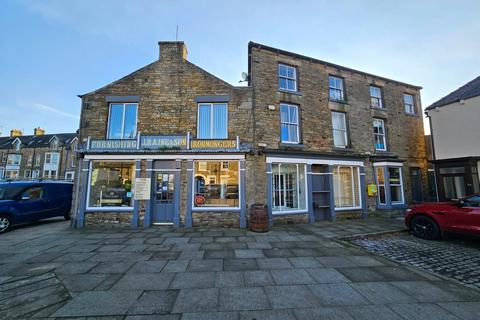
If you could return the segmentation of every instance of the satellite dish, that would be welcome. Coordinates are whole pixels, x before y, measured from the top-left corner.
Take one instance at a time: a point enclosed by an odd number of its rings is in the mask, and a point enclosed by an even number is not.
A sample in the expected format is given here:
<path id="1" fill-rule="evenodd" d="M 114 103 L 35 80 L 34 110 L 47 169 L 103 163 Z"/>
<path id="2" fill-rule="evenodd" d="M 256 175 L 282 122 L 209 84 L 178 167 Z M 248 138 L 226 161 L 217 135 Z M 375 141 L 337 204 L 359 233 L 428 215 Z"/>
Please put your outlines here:
<path id="1" fill-rule="evenodd" d="M 241 75 L 241 76 L 243 80 L 243 81 L 247 81 L 248 79 L 248 74 L 246 72 L 242 72 Z"/>

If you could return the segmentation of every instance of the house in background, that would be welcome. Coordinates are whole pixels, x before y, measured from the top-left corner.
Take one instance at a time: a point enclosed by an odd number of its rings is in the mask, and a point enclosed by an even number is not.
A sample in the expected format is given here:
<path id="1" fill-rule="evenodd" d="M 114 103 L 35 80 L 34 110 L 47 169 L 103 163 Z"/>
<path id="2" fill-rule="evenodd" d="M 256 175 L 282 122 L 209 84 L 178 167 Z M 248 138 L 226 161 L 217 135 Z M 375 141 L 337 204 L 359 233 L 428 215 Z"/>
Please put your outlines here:
<path id="1" fill-rule="evenodd" d="M 76 133 L 45 134 L 45 130 L 35 127 L 33 135 L 23 135 L 23 131 L 16 129 L 12 129 L 9 137 L 0 137 L 0 179 L 52 179 L 73 180 L 75 175 L 75 147 L 77 142 Z"/>
<path id="2" fill-rule="evenodd" d="M 480 76 L 471 81 L 426 108 L 425 112 L 430 122 L 432 139 L 433 159 L 438 190 L 438 196 L 440 201 L 448 200 L 462 197 L 466 195 L 480 192 L 479 174 L 480 168 Z"/>

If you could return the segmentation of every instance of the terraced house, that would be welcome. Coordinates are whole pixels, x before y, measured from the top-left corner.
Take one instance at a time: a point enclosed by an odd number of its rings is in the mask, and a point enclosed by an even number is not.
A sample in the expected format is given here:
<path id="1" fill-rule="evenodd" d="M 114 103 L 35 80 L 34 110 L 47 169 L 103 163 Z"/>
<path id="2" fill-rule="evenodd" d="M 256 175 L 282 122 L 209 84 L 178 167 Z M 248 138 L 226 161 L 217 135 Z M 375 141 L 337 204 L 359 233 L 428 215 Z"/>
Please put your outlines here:
<path id="1" fill-rule="evenodd" d="M 76 169 L 76 163 L 75 150 L 77 143 L 76 133 L 45 134 L 44 130 L 40 128 L 34 128 L 34 135 L 23 135 L 23 131 L 16 129 L 11 130 L 10 136 L 4 137 L 0 137 L 0 179 L 12 180 L 25 179 L 49 179 L 74 180 Z"/>
<path id="2" fill-rule="evenodd" d="M 279 221 L 311 222 L 345 216 L 366 217 L 369 210 L 402 210 L 409 202 L 422 201 L 426 183 L 426 157 L 419 87 L 377 76 L 297 54 L 254 43 L 248 45 L 248 86 L 232 86 L 188 61 L 184 42 L 159 42 L 160 55 L 158 60 L 102 88 L 80 96 L 82 101 L 79 162 L 82 168 L 77 191 L 76 226 L 112 220 L 148 227 L 153 224 L 172 224 L 176 226 L 221 225 L 246 226 L 249 207 L 254 203 L 267 205 L 270 224 Z"/>

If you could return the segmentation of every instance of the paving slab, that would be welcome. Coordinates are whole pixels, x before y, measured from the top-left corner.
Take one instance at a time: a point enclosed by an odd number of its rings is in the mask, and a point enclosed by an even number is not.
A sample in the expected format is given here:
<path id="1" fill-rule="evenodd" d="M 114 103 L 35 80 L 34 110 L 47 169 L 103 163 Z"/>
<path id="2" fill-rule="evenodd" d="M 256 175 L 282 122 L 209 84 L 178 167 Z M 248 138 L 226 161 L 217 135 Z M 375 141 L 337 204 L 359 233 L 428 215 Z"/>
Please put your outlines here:
<path id="1" fill-rule="evenodd" d="M 422 303 L 420 304 L 394 304 L 388 305 L 392 310 L 406 319 L 413 320 L 423 320 L 427 318 L 429 319 L 442 320 L 461 320 L 457 316 L 435 304 Z"/>
<path id="2" fill-rule="evenodd" d="M 238 259 L 258 258 L 262 258 L 265 257 L 262 250 L 258 249 L 236 249 L 238 250 L 234 250 L 235 254 L 235 258 Z"/>
<path id="3" fill-rule="evenodd" d="M 135 265 L 128 270 L 128 273 L 134 273 L 138 274 L 147 273 L 156 273 L 161 272 L 167 263 L 167 260 L 149 260 L 147 261 L 140 261 L 135 263 Z"/>
<path id="4" fill-rule="evenodd" d="M 311 268 L 305 270 L 314 278 L 316 282 L 321 283 L 341 283 L 350 282 L 350 280 L 348 279 L 338 271 L 336 269 L 330 268 Z"/>
<path id="5" fill-rule="evenodd" d="M 292 258 L 288 258 L 289 262 L 296 268 L 317 268 L 322 267 L 318 260 L 313 257 L 290 257 Z"/>
<path id="6" fill-rule="evenodd" d="M 295 316 L 291 310 L 261 310 L 257 311 L 243 311 L 239 313 L 239 320 L 251 320 L 255 319 L 262 320 L 296 320 Z"/>
<path id="7" fill-rule="evenodd" d="M 248 288 L 220 288 L 219 305 L 219 310 L 222 311 L 255 310 L 270 309 L 270 304 L 268 298 L 264 292 L 263 288 L 255 287 Z"/>
<path id="8" fill-rule="evenodd" d="M 237 271 L 254 270 L 258 270 L 257 260 L 253 259 L 225 259 L 224 262 L 224 270 L 227 271 Z"/>
<path id="9" fill-rule="evenodd" d="M 75 317 L 98 316 L 125 315 L 129 308 L 136 300 L 140 295 L 142 291 L 88 291 L 80 294 L 74 298 L 64 306 L 55 312 L 52 316 L 59 317 Z"/>
<path id="10" fill-rule="evenodd" d="M 271 274 L 274 280 L 277 285 L 283 285 L 304 284 L 313 284 L 317 282 L 310 275 L 306 270 L 302 269 L 283 269 L 281 270 L 271 270 Z"/>
<path id="11" fill-rule="evenodd" d="M 127 274 L 122 277 L 112 288 L 112 290 L 159 290 L 168 288 L 175 274 L 171 273 L 146 273 L 144 274 Z"/>
<path id="12" fill-rule="evenodd" d="M 170 288 L 175 289 L 198 288 L 211 288 L 215 287 L 216 276 L 215 272 L 186 272 L 182 273 L 170 273 L 176 275 L 170 285 Z"/>
<path id="13" fill-rule="evenodd" d="M 267 286 L 264 288 L 273 309 L 280 309 L 303 308 L 310 308 L 314 307 L 319 306 L 319 302 L 309 289 L 305 286 L 299 285 L 294 285 L 292 286 Z"/>
<path id="14" fill-rule="evenodd" d="M 344 309 L 340 308 L 320 307 L 321 308 L 303 309 L 295 309 L 294 312 L 297 320 L 308 320 L 312 319 L 333 320 L 354 320 Z"/>
<path id="15" fill-rule="evenodd" d="M 206 259 L 202 260 L 190 260 L 190 262 L 188 266 L 187 271 L 192 272 L 197 272 L 218 271 L 222 271 L 223 269 L 223 260 L 221 259 Z"/>
<path id="16" fill-rule="evenodd" d="M 182 289 L 178 295 L 172 311 L 174 313 L 185 313 L 208 312 L 218 311 L 219 289 L 215 288 L 208 288 L 206 289 Z"/>
<path id="17" fill-rule="evenodd" d="M 185 272 L 188 266 L 189 262 L 188 260 L 169 260 L 165 266 L 162 270 L 162 272 L 172 272 L 176 273 L 181 272 Z"/>
<path id="18" fill-rule="evenodd" d="M 204 312 L 200 313 L 183 313 L 181 320 L 238 320 L 238 313 L 236 312 Z"/>
<path id="19" fill-rule="evenodd" d="M 480 301 L 476 302 L 458 302 L 438 303 L 439 306 L 457 316 L 462 319 L 469 320 L 476 320 L 480 319 Z"/>
<path id="20" fill-rule="evenodd" d="M 358 320 L 370 320 L 374 319 L 389 320 L 405 320 L 402 317 L 394 312 L 386 306 L 382 305 L 358 305 L 354 306 L 347 306 L 343 308 L 353 319 Z"/>
<path id="21" fill-rule="evenodd" d="M 156 314 L 167 313 L 171 312 L 174 303 L 176 299 L 178 294 L 178 290 L 160 290 L 158 291 L 144 291 L 140 297 L 132 304 L 128 310 L 128 314 Z"/>
<path id="22" fill-rule="evenodd" d="M 224 272 L 217 272 L 216 274 L 215 287 L 243 287 L 244 285 L 243 276 L 242 272 L 238 271 L 226 271 Z"/>
<path id="23" fill-rule="evenodd" d="M 273 285 L 275 284 L 270 272 L 262 270 L 257 270 L 259 271 L 244 271 L 243 274 L 244 281 L 246 286 L 266 286 Z"/>
<path id="24" fill-rule="evenodd" d="M 256 260 L 260 269 L 268 270 L 279 269 L 287 269 L 294 268 L 287 258 L 261 258 Z"/>
<path id="25" fill-rule="evenodd" d="M 379 304 L 402 303 L 406 303 L 417 302 L 414 298 L 400 290 L 392 284 L 387 282 L 365 282 L 361 283 L 354 283 L 350 284 L 355 290 L 364 296 L 373 304 Z"/>
<path id="26" fill-rule="evenodd" d="M 317 298 L 322 305 L 329 306 L 335 306 L 356 305 L 369 304 L 368 300 L 352 288 L 349 284 L 343 283 L 336 283 L 332 284 L 327 284 L 309 285 L 308 287 Z"/>

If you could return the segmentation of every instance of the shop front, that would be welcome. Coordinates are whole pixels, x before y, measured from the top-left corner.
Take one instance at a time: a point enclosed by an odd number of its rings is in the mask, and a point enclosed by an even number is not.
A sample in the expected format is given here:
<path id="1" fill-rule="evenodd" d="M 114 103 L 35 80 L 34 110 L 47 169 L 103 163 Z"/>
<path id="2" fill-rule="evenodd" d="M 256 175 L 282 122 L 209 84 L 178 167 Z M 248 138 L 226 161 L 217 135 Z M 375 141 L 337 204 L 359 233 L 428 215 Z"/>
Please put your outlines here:
<path id="1" fill-rule="evenodd" d="M 476 157 L 469 157 L 465 158 L 438 160 L 433 161 L 437 180 L 438 194 L 440 201 L 449 201 L 453 199 L 458 199 L 466 196 L 472 194 L 480 193 L 480 173 L 480 158 Z"/>
<path id="2" fill-rule="evenodd" d="M 110 221 L 138 226 L 148 227 L 152 225 L 169 225 L 190 227 L 204 224 L 212 219 L 220 220 L 229 218 L 230 224 L 246 227 L 245 210 L 245 151 L 240 146 L 239 140 L 194 140 L 187 136 L 146 136 L 135 139 L 114 141 L 108 140 L 88 140 L 86 148 L 82 150 L 82 172 L 79 182 L 78 194 L 79 204 L 75 224 L 78 228 L 89 224 Z"/>
<path id="3" fill-rule="evenodd" d="M 326 220 L 335 221 L 338 214 L 349 213 L 359 213 L 363 218 L 367 215 L 364 162 L 362 160 L 305 156 L 273 154 L 267 154 L 266 160 L 267 164 L 267 184 L 268 188 L 267 199 L 269 209 L 269 221 L 272 226 L 274 220 L 295 216 L 305 222 L 312 223 L 319 220 Z"/>

